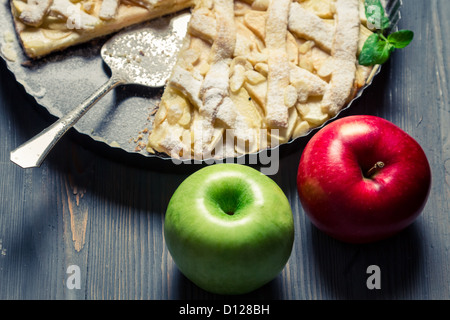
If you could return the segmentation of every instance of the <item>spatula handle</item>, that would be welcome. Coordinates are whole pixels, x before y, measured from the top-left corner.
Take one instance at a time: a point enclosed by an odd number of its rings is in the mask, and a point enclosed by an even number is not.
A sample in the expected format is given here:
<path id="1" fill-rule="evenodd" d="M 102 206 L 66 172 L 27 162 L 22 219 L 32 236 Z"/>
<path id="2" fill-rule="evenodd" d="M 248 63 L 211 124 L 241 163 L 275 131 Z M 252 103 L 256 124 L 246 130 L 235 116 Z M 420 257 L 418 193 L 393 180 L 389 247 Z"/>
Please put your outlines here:
<path id="1" fill-rule="evenodd" d="M 112 77 L 85 101 L 37 135 L 26 142 L 14 150 L 10 154 L 10 160 L 23 168 L 39 167 L 42 163 L 47 155 L 65 133 L 76 124 L 79 119 L 97 102 L 112 89 L 119 85 L 125 83 L 116 77 Z"/>

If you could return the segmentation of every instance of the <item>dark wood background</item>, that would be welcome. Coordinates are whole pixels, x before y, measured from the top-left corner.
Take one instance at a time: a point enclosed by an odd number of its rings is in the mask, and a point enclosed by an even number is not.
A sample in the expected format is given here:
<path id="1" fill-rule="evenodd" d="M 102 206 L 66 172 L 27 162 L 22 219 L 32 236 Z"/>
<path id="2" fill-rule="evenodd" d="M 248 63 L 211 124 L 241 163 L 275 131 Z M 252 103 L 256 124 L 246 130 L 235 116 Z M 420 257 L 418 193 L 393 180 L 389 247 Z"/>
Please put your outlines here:
<path id="1" fill-rule="evenodd" d="M 0 68 L 0 299 L 133 299 L 218 299 L 223 298 L 203 291 L 184 278 L 176 268 L 165 246 L 162 232 L 165 209 L 172 194 L 180 183 L 200 166 L 176 166 L 166 161 L 142 160 L 105 147 L 73 131 L 64 137 L 40 168 L 24 170 L 9 161 L 9 152 L 39 132 L 54 120 L 45 113 L 14 79 L 1 60 Z M 298 198 L 295 179 L 299 158 L 308 139 L 303 139 L 281 149 L 280 170 L 273 178 L 288 196 L 294 213 L 296 236 L 292 255 L 286 267 L 274 281 L 252 293 L 239 298 L 302 300 L 357 299 L 419 299 L 430 300 L 450 298 L 450 103 L 449 98 L 450 0 L 405 0 L 399 27 L 415 31 L 415 39 L 408 48 L 396 52 L 360 100 L 340 116 L 367 114 L 380 116 L 393 122 L 412 135 L 424 148 L 432 168 L 433 182 L 430 198 L 422 214 L 414 224 L 393 238 L 378 243 L 365 245 L 350 245 L 333 240 L 316 229 L 305 216 Z M 370 290 L 366 287 L 367 267 L 373 264 L 381 269 L 381 290 Z M 78 265 L 81 272 L 81 289 L 67 289 L 67 267 Z"/>

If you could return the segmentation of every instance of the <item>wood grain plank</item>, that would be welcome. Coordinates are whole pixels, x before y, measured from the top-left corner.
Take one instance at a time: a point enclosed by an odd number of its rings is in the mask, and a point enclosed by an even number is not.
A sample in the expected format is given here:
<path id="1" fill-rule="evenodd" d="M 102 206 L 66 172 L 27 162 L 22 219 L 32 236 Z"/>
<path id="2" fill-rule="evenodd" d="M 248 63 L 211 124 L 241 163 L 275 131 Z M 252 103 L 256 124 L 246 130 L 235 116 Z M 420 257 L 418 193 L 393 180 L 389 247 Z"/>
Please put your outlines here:
<path id="1" fill-rule="evenodd" d="M 432 191 L 435 195 L 432 199 L 433 206 L 432 209 L 434 219 L 434 225 L 429 227 L 433 235 L 433 240 L 430 251 L 433 253 L 433 261 L 437 266 L 441 266 L 441 272 L 436 272 L 429 275 L 437 282 L 441 281 L 441 285 L 430 292 L 430 299 L 439 299 L 444 296 L 446 299 L 450 298 L 450 281 L 448 277 L 450 273 L 450 266 L 448 262 L 450 257 L 449 248 L 449 241 L 441 241 L 442 238 L 450 239 L 450 218 L 448 214 L 450 210 L 450 134 L 450 102 L 449 95 L 450 89 L 449 78 L 450 47 L 448 43 L 448 35 L 444 32 L 450 27 L 450 23 L 448 19 L 449 8 L 440 1 L 435 0 L 431 4 L 431 21 L 433 21 L 432 30 L 434 40 L 434 47 L 435 57 L 433 63 L 434 68 L 432 70 L 436 77 L 435 86 L 436 95 L 433 100 L 430 100 L 430 107 L 434 107 L 437 109 L 438 131 L 439 140 L 434 143 L 433 153 L 436 157 L 433 169 L 434 186 Z"/>
<path id="2" fill-rule="evenodd" d="M 109 158 L 95 150 L 96 144 L 89 148 L 72 137 L 64 137 L 40 169 L 22 170 L 9 161 L 9 151 L 43 129 L 51 121 L 39 112 L 39 108 L 7 71 L 2 60 L 0 69 L 0 299 L 226 299 L 197 288 L 178 271 L 165 245 L 163 231 L 165 209 L 174 190 L 194 169 L 177 167 L 176 173 L 153 167 L 137 167 Z M 306 300 L 331 299 L 450 299 L 450 153 L 449 46 L 448 39 L 450 2 L 445 0 L 405 0 L 399 27 L 415 31 L 415 39 L 410 46 L 395 53 L 363 95 L 342 117 L 355 114 L 372 114 L 388 119 L 407 131 L 423 146 L 432 167 L 433 185 L 429 200 L 423 213 L 413 225 L 395 237 L 375 244 L 356 246 L 342 243 L 328 237 L 314 227 L 304 213 L 296 192 L 296 171 L 301 152 L 309 139 L 299 141 L 283 149 L 279 172 L 272 177 L 287 195 L 293 210 L 296 233 L 293 252 L 287 266 L 276 279 L 255 292 L 237 298 Z M 369 290 L 366 286 L 366 268 L 372 264 L 379 265 L 382 272 L 382 290 Z M 81 290 L 67 289 L 67 267 L 78 264 L 81 271 Z"/>

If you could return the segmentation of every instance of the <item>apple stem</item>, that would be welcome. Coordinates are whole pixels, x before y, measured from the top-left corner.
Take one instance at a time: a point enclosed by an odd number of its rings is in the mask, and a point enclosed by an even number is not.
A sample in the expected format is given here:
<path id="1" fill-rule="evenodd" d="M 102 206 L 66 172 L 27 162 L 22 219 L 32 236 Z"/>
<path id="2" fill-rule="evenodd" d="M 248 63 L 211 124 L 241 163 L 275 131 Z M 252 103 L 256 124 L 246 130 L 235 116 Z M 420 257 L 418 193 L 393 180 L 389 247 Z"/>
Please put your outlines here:
<path id="1" fill-rule="evenodd" d="M 384 167 L 386 165 L 381 161 L 377 161 L 379 162 L 376 162 L 374 166 L 370 169 L 369 170 L 366 175 L 368 177 L 370 177 L 378 171 L 378 169 L 380 169 Z"/>

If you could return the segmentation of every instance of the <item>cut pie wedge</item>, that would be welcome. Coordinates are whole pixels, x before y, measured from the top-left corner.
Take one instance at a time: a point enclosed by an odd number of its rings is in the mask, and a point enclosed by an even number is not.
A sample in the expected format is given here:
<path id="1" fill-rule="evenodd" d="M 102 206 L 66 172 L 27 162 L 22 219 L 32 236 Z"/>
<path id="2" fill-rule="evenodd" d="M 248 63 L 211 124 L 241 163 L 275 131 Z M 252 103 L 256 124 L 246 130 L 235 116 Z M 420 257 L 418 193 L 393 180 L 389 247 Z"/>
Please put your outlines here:
<path id="1" fill-rule="evenodd" d="M 37 58 L 47 55 L 52 52 L 61 50 L 114 32 L 129 26 L 184 9 L 192 6 L 195 0 L 10 0 L 16 30 L 25 52 L 28 57 Z"/>

